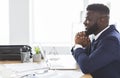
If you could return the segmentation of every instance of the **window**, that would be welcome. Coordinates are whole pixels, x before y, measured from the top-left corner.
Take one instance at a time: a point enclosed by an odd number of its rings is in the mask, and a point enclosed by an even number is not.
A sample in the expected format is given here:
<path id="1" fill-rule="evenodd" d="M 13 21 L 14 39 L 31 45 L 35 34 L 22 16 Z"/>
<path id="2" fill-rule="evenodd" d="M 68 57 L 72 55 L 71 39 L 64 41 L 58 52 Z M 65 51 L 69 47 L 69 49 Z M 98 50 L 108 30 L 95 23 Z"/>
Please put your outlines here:
<path id="1" fill-rule="evenodd" d="M 33 14 L 32 12 L 33 18 L 32 16 L 33 24 L 33 42 L 36 43 L 41 43 L 42 45 L 53 46 L 70 46 L 72 43 L 73 34 L 72 36 L 73 29 L 72 29 L 74 24 L 79 23 L 80 23 L 80 14 L 82 13 L 83 5 L 83 0 L 33 0 L 32 4 L 33 8 L 32 6 L 33 10 L 32 8 Z"/>

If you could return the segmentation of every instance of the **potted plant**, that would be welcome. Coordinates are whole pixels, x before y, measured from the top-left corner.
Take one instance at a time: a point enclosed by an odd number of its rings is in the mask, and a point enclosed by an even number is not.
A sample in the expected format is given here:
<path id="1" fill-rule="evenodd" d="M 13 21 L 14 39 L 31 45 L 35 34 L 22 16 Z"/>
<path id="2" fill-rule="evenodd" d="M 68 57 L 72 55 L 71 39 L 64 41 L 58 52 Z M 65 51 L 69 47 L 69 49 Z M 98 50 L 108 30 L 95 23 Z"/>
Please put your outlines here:
<path id="1" fill-rule="evenodd" d="M 40 62 L 41 60 L 41 52 L 39 46 L 35 46 L 34 48 L 35 54 L 33 56 L 33 62 Z"/>

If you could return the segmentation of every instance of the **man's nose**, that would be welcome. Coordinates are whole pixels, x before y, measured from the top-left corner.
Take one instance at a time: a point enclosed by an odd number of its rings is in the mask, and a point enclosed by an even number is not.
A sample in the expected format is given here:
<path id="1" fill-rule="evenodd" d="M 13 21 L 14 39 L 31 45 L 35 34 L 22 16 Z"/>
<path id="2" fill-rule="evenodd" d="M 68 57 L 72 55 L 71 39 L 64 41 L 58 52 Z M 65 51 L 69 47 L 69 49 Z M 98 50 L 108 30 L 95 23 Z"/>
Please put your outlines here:
<path id="1" fill-rule="evenodd" d="M 87 24 L 86 19 L 83 23 L 86 27 Z"/>
<path id="2" fill-rule="evenodd" d="M 89 24 L 89 21 L 87 20 L 86 19 L 83 23 L 85 26 Z"/>

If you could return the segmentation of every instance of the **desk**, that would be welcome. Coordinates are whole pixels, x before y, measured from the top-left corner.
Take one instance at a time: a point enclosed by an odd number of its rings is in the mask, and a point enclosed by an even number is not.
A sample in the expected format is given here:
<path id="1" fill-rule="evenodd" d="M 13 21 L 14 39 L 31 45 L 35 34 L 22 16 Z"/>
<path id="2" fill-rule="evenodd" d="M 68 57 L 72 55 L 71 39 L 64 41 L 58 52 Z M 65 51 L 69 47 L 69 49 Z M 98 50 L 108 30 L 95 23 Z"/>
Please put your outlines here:
<path id="1" fill-rule="evenodd" d="M 0 61 L 0 64 L 11 64 L 15 63 L 13 64 L 17 63 L 21 63 L 21 61 L 17 61 L 13 60 L 14 61 L 5 60 L 4 61 Z"/>
<path id="2" fill-rule="evenodd" d="M 85 76 L 79 69 L 75 70 L 49 70 L 45 73 L 43 74 L 39 74 L 37 78 L 92 78 L 92 77 L 86 74 Z M 21 62 L 19 61 L 0 61 L 0 70 L 4 69 L 1 67 L 5 64 L 21 64 Z M 8 71 L 5 70 L 4 72 L 0 71 L 0 75 L 2 73 L 6 74 L 4 73 L 7 73 L 5 76 L 6 77 L 0 77 L 1 78 L 12 78 L 9 76 L 6 76 L 9 74 L 10 75 L 9 72 L 10 73 L 12 72 Z M 17 77 L 12 77 L 13 78 L 19 78 Z M 24 77 L 23 76 L 23 78 L 24 78 Z"/>

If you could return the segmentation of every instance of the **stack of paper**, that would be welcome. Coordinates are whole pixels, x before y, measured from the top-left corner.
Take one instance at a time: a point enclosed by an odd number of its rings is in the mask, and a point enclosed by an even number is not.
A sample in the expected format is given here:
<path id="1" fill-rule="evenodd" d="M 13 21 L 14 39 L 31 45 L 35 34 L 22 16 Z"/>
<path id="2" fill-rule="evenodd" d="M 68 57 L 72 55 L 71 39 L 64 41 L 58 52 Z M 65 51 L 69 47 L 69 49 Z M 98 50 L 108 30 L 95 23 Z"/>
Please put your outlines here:
<path id="1" fill-rule="evenodd" d="M 4 65 L 6 68 L 16 72 L 24 72 L 36 70 L 39 70 L 49 68 L 45 65 L 47 64 L 40 63 L 42 64 L 34 63 L 21 63 L 17 64 L 4 64 Z"/>

